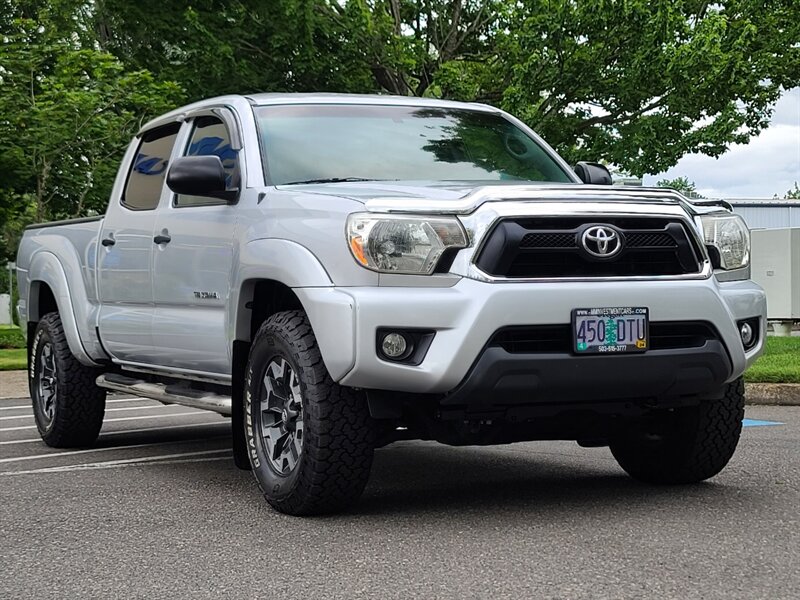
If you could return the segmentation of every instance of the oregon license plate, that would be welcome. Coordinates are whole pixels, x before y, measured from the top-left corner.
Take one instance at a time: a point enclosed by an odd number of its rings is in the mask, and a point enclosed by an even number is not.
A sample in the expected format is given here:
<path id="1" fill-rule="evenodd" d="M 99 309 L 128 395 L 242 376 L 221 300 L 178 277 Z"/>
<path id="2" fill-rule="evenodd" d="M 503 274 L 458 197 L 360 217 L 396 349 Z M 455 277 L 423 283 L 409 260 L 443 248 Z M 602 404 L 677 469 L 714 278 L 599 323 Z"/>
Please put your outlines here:
<path id="1" fill-rule="evenodd" d="M 643 307 L 618 307 L 616 308 L 575 308 L 572 313 L 572 320 L 574 351 L 579 354 L 642 352 L 649 348 L 648 330 L 648 309 Z"/>

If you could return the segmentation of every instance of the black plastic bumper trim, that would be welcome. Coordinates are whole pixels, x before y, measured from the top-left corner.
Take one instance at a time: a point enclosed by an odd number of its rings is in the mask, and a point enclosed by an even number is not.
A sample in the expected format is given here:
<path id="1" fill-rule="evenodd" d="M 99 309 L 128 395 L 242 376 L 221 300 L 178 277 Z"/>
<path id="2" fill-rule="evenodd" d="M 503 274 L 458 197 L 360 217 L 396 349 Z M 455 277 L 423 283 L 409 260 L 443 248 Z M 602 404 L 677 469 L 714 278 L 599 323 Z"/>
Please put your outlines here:
<path id="1" fill-rule="evenodd" d="M 565 353 L 512 354 L 500 347 L 489 347 L 485 349 L 461 384 L 442 399 L 441 406 L 469 406 L 480 410 L 518 405 L 557 402 L 598 402 L 631 399 L 659 399 L 711 393 L 721 388 L 732 372 L 732 366 L 724 345 L 718 340 L 709 340 L 701 347 L 649 351 L 642 354 L 577 356 Z"/>

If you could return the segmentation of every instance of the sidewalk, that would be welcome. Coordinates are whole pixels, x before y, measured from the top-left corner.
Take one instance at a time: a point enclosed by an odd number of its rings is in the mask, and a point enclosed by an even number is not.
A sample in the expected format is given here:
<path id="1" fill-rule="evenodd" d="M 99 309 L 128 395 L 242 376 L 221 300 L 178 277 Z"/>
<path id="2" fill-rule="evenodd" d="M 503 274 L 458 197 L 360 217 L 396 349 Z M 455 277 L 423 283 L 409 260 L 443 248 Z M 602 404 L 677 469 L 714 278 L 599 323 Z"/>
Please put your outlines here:
<path id="1" fill-rule="evenodd" d="M 747 383 L 746 388 L 747 403 L 753 405 L 777 405 L 800 406 L 800 384 L 774 384 L 770 383 L 760 384 L 753 384 Z M 18 371 L 0 371 L 0 398 L 9 398 L 28 397 L 27 371 L 22 370 Z"/>

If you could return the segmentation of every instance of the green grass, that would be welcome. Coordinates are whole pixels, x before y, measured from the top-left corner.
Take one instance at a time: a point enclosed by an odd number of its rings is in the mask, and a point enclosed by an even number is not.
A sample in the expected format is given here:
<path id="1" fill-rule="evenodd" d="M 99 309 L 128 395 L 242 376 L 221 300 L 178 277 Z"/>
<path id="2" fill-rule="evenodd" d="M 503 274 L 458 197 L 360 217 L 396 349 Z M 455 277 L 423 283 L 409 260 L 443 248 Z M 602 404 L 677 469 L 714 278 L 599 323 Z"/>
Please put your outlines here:
<path id="1" fill-rule="evenodd" d="M 800 383 L 800 337 L 775 337 L 769 336 L 766 341 L 766 351 L 745 374 L 745 381 L 752 383 Z"/>
<path id="2" fill-rule="evenodd" d="M 26 349 L 0 349 L 0 371 L 18 370 L 22 370 L 26 369 Z"/>
<path id="3" fill-rule="evenodd" d="M 0 349 L 13 349 L 25 348 L 25 341 L 19 328 L 14 326 L 0 325 Z"/>

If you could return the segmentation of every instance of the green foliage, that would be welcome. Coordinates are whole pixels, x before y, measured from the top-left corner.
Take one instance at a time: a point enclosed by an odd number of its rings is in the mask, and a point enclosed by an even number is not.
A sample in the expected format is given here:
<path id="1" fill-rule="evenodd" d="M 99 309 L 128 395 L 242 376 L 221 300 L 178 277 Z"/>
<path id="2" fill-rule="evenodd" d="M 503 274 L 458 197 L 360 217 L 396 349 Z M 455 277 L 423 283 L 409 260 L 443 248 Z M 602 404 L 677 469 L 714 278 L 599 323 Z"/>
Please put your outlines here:
<path id="1" fill-rule="evenodd" d="M 780 91 L 800 85 L 800 4 L 795 0 L 724 0 L 714 3 L 684 0 L 251 0 L 0 0 L 0 217 L 6 256 L 10 256 L 21 227 L 30 221 L 102 212 L 123 149 L 143 121 L 186 101 L 230 93 L 302 91 L 376 92 L 449 98 L 495 104 L 521 117 L 569 160 L 601 160 L 635 176 L 667 170 L 688 152 L 719 156 L 733 143 L 745 143 L 766 126 Z"/>
<path id="2" fill-rule="evenodd" d="M 23 370 L 27 368 L 26 349 L 0 349 L 0 371 L 19 370 Z"/>
<path id="3" fill-rule="evenodd" d="M 757 360 L 755 364 L 745 373 L 745 381 L 759 383 L 800 383 L 800 361 L 798 357 L 800 353 L 800 337 L 779 337 L 767 336 L 765 354 Z"/>
<path id="4" fill-rule="evenodd" d="M 691 151 L 719 157 L 731 143 L 744 143 L 767 126 L 773 106 L 781 91 L 800 84 L 800 5 L 794 0 L 726 0 L 716 3 L 664 0 L 588 0 L 584 2 L 541 0 L 293 0 L 178 1 L 167 4 L 148 1 L 105 0 L 96 4 L 101 44 L 134 68 L 147 68 L 182 83 L 191 99 L 235 91 L 294 91 L 387 92 L 406 95 L 428 95 L 495 104 L 521 117 L 570 160 L 587 159 L 608 161 L 637 176 L 663 171 Z"/>
<path id="5" fill-rule="evenodd" d="M 695 182 L 689 180 L 687 177 L 682 176 L 671 180 L 667 179 L 659 180 L 656 185 L 656 187 L 673 189 L 680 192 L 684 195 L 690 198 L 703 198 L 696 190 Z"/>
<path id="6" fill-rule="evenodd" d="M 1 78 L 0 97 L 0 139 L 0 195 L 3 199 L 0 218 L 6 243 L 5 254 L 10 257 L 20 228 L 31 221 L 84 215 L 104 211 L 119 159 L 132 136 L 144 120 L 172 108 L 182 100 L 181 90 L 175 83 L 158 82 L 149 71 L 128 69 L 115 57 L 76 37 L 81 28 L 76 21 L 78 2 L 31 3 L 11 2 L 11 19 L 7 13 L 2 23 L 4 40 L 0 50 Z"/>
<path id="7" fill-rule="evenodd" d="M 793 188 L 787 191 L 784 195 L 784 199 L 800 199 L 800 187 L 796 181 Z"/>
<path id="8" fill-rule="evenodd" d="M 26 347 L 25 340 L 18 327 L 9 327 L 0 325 L 0 349 L 17 349 Z"/>

